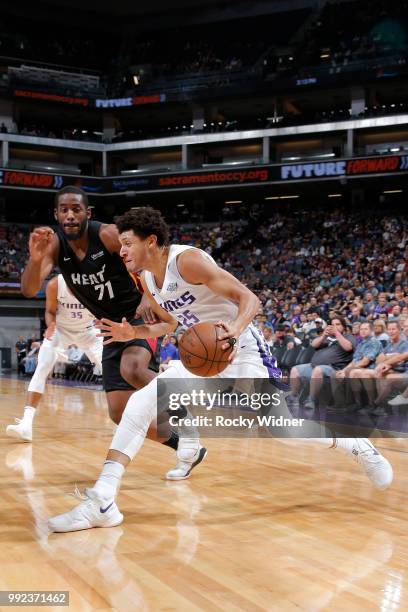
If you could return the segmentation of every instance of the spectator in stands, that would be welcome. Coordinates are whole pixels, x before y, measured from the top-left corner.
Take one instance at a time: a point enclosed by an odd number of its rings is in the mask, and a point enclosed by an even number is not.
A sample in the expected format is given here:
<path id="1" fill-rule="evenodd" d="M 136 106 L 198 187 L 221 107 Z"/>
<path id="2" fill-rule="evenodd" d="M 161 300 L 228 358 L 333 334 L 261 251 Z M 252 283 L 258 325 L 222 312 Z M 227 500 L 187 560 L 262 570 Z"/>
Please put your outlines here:
<path id="1" fill-rule="evenodd" d="M 353 385 L 353 378 L 359 379 L 359 370 L 366 369 L 374 370 L 377 357 L 383 352 L 383 347 L 381 343 L 374 335 L 374 326 L 371 321 L 367 321 L 360 324 L 360 333 L 361 341 L 357 344 L 353 353 L 352 361 L 345 367 L 335 373 L 335 378 L 338 382 L 348 378 L 350 379 L 350 387 L 353 392 L 355 402 L 359 408 L 363 406 L 363 402 L 360 395 L 361 387 L 359 383 Z M 333 394 L 335 396 L 337 389 L 334 384 Z M 342 390 L 346 393 L 346 389 Z"/>
<path id="2" fill-rule="evenodd" d="M 342 373 L 337 372 L 336 376 L 341 378 L 344 375 L 352 376 L 354 371 L 363 368 L 374 369 L 377 357 L 384 351 L 381 343 L 374 335 L 374 324 L 370 321 L 366 321 L 360 324 L 360 330 L 361 342 L 357 344 L 353 354 L 353 361 L 340 372 Z"/>
<path id="3" fill-rule="evenodd" d="M 394 303 L 391 309 L 391 311 L 388 315 L 388 320 L 400 320 L 401 313 L 401 309 L 402 310 L 400 305 Z"/>
<path id="4" fill-rule="evenodd" d="M 175 360 L 179 359 L 179 355 L 178 350 L 174 343 L 171 341 L 171 337 L 168 333 L 163 339 L 160 351 L 160 370 L 161 372 L 165 370 L 171 360 Z"/>
<path id="5" fill-rule="evenodd" d="M 360 329 L 362 324 L 360 321 L 356 321 L 352 323 L 351 332 L 353 336 L 354 336 L 356 340 L 356 344 L 360 342 L 361 338 L 360 333 Z"/>
<path id="6" fill-rule="evenodd" d="M 24 336 L 19 336 L 15 346 L 17 357 L 17 364 L 19 365 L 21 361 L 26 355 L 27 344 L 23 337 Z"/>
<path id="7" fill-rule="evenodd" d="M 316 351 L 310 363 L 299 365 L 292 368 L 290 375 L 290 380 L 292 395 L 289 399 L 290 403 L 294 398 L 298 398 L 301 390 L 302 380 L 310 381 L 310 387 L 309 396 L 304 404 L 304 408 L 309 409 L 314 409 L 316 405 L 316 399 L 322 386 L 324 377 L 331 377 L 335 371 L 340 370 L 347 366 L 352 360 L 352 355 L 355 345 L 355 338 L 350 334 L 346 332 L 346 321 L 341 316 L 333 319 L 320 336 L 318 336 L 312 341 L 311 345 Z"/>
<path id="8" fill-rule="evenodd" d="M 83 353 L 82 352 L 75 344 L 73 344 L 68 347 L 67 352 L 67 356 L 69 361 L 76 362 L 80 361 L 81 358 Z"/>
<path id="9" fill-rule="evenodd" d="M 298 338 L 294 329 L 294 326 L 292 325 L 288 322 L 287 322 L 283 324 L 286 330 L 287 337 L 291 337 L 293 340 L 295 346 L 297 345 L 301 345 L 302 341 Z"/>
<path id="10" fill-rule="evenodd" d="M 41 346 L 41 341 L 31 341 L 30 349 L 25 357 L 21 361 L 18 367 L 18 373 L 23 373 L 27 375 L 33 374 L 36 368 L 38 359 L 38 353 Z"/>
<path id="11" fill-rule="evenodd" d="M 382 415 L 383 411 L 381 407 L 385 400 L 389 398 L 391 391 L 402 384 L 405 387 L 407 383 L 408 355 L 408 341 L 401 332 L 401 328 L 398 321 L 390 321 L 387 326 L 387 330 L 389 335 L 390 340 L 384 348 L 382 353 L 377 356 L 375 369 L 355 370 L 353 379 L 367 379 L 375 382 L 375 384 L 364 384 L 370 404 L 374 406 L 373 414 Z"/>
<path id="12" fill-rule="evenodd" d="M 389 304 L 387 298 L 387 294 L 385 293 L 380 293 L 378 298 L 378 302 L 374 310 L 374 318 L 378 317 L 382 314 L 384 314 L 388 316 Z"/>
<path id="13" fill-rule="evenodd" d="M 288 333 L 288 329 L 291 329 L 289 324 L 289 328 L 284 324 L 278 324 L 275 329 L 274 339 L 272 347 L 272 350 L 278 348 L 282 347 L 286 349 L 292 349 L 295 345 L 295 341 L 293 337 Z"/>
<path id="14" fill-rule="evenodd" d="M 313 323 L 314 327 L 310 330 L 306 337 L 307 340 L 311 341 L 322 334 L 326 326 L 326 325 L 323 319 L 319 317 L 318 317 L 314 319 Z"/>
<path id="15" fill-rule="evenodd" d="M 389 336 L 386 332 L 386 324 L 384 321 L 380 319 L 376 319 L 374 322 L 374 334 L 377 339 L 385 346 L 389 341 Z"/>
<path id="16" fill-rule="evenodd" d="M 273 340 L 273 327 L 271 323 L 267 321 L 264 326 L 263 330 L 263 334 L 267 345 L 272 351 L 274 341 Z"/>
<path id="17" fill-rule="evenodd" d="M 365 302 L 363 306 L 363 308 L 362 315 L 366 317 L 365 318 L 369 319 L 373 319 L 376 303 L 372 292 L 366 292 L 365 297 Z"/>
<path id="18" fill-rule="evenodd" d="M 63 372 L 63 376 L 69 379 L 73 378 L 75 374 L 78 370 L 78 364 L 80 363 L 83 356 L 83 352 L 74 344 L 71 344 L 67 350 L 67 357 L 68 361 L 65 364 L 65 371 Z"/>
<path id="19" fill-rule="evenodd" d="M 392 406 L 398 406 L 407 405 L 408 403 L 408 379 L 407 381 L 407 387 L 405 391 L 401 394 L 398 394 L 397 396 L 392 399 L 388 401 L 388 404 Z M 405 337 L 408 341 L 408 319 L 406 319 L 403 324 L 403 326 L 402 330 Z M 407 356 L 407 361 L 408 359 L 408 354 Z"/>
<path id="20" fill-rule="evenodd" d="M 350 313 L 347 318 L 352 324 L 357 322 L 360 323 L 366 319 L 362 316 L 363 304 L 355 302 L 351 304 L 350 309 Z"/>
<path id="21" fill-rule="evenodd" d="M 258 328 L 259 330 L 263 332 L 265 324 L 266 324 L 267 320 L 267 316 L 261 311 L 262 312 L 259 312 L 255 318 L 255 324 Z"/>
<path id="22" fill-rule="evenodd" d="M 38 334 L 34 331 L 31 335 L 26 344 L 27 344 L 27 349 L 28 353 L 31 349 L 33 343 L 39 342 Z"/>
<path id="23" fill-rule="evenodd" d="M 292 327 L 293 331 L 297 337 L 303 340 L 306 334 L 307 319 L 307 315 L 306 314 L 302 312 L 299 317 L 299 321 L 294 323 Z"/>

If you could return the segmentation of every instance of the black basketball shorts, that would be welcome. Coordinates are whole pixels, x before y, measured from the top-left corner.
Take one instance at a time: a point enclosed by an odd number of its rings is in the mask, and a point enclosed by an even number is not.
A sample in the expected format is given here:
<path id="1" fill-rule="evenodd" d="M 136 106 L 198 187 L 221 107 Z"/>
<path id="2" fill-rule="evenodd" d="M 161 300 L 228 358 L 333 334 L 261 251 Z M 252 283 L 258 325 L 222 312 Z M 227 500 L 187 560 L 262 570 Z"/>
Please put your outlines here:
<path id="1" fill-rule="evenodd" d="M 130 346 L 140 346 L 148 350 L 152 356 L 148 368 L 155 372 L 159 372 L 161 338 L 149 340 L 139 339 L 132 340 L 128 342 L 114 342 L 103 347 L 102 364 L 102 375 L 104 392 L 108 392 L 118 390 L 130 390 L 134 389 L 127 381 L 123 379 L 120 373 L 120 366 L 122 355 L 126 348 Z M 143 324 L 143 318 L 128 321 L 133 325 L 138 325 Z"/>

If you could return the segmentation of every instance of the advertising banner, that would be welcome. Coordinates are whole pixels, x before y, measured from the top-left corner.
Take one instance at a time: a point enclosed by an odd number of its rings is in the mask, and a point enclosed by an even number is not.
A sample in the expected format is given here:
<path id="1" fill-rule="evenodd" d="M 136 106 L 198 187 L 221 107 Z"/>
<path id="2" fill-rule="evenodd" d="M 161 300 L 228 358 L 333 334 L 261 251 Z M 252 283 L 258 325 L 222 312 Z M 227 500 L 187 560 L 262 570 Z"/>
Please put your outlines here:
<path id="1" fill-rule="evenodd" d="M 203 170 L 195 171 L 113 177 L 95 177 L 62 175 L 5 169 L 0 169 L 0 187 L 47 190 L 55 191 L 67 185 L 76 185 L 91 194 L 108 196 L 128 192 L 170 191 L 222 187 L 234 187 L 269 184 L 290 183 L 296 181 L 308 181 L 346 177 L 358 177 L 402 173 L 408 171 L 408 155 L 386 156 L 283 165 L 255 166 L 237 169 Z"/>

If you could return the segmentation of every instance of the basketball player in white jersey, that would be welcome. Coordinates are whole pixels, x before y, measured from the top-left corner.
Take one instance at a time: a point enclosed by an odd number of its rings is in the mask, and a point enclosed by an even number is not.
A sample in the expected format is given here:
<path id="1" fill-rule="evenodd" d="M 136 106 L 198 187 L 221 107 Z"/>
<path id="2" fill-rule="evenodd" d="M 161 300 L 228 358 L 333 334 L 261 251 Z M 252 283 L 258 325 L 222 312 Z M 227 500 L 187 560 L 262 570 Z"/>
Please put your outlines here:
<path id="1" fill-rule="evenodd" d="M 66 359 L 64 352 L 70 345 L 75 344 L 98 368 L 102 370 L 102 356 L 103 344 L 94 325 L 95 318 L 70 292 L 61 273 L 50 280 L 46 289 L 45 319 L 47 327 L 44 340 L 39 351 L 37 366 L 29 385 L 23 419 L 16 419 L 17 424 L 8 426 L 6 430 L 7 435 L 28 442 L 32 442 L 32 429 L 34 416 L 44 393 L 47 378 L 58 359 Z"/>
<path id="2" fill-rule="evenodd" d="M 230 274 L 219 267 L 209 255 L 199 249 L 180 245 L 168 245 L 168 228 L 159 211 L 149 208 L 140 208 L 130 211 L 116 221 L 122 246 L 121 255 L 129 271 L 136 272 L 143 270 L 142 283 L 153 310 L 162 322 L 156 324 L 132 326 L 124 318 L 120 324 L 103 318 L 99 323 L 102 335 L 109 338 L 106 342 L 127 341 L 132 338 L 147 338 L 173 333 L 179 323 L 189 326 L 201 321 L 218 323 L 223 332 L 220 338 L 225 340 L 224 350 L 235 344 L 229 358 L 230 364 L 217 378 L 261 378 L 279 375 L 278 371 L 267 357 L 262 336 L 256 332 L 251 323 L 259 310 L 259 300 L 253 293 Z M 130 396 L 99 477 L 92 489 L 85 489 L 82 502 L 72 510 L 49 520 L 49 530 L 57 532 L 73 531 L 95 527 L 110 527 L 120 524 L 123 518 L 115 502 L 125 468 L 142 446 L 150 423 L 157 415 L 157 378 Z M 366 438 L 341 438 L 337 439 L 318 439 L 329 447 L 342 449 L 361 464 L 372 483 L 380 489 L 390 485 L 393 475 L 391 465 Z M 160 374 L 158 378 L 195 378 L 177 361 L 173 361 L 167 370 Z"/>

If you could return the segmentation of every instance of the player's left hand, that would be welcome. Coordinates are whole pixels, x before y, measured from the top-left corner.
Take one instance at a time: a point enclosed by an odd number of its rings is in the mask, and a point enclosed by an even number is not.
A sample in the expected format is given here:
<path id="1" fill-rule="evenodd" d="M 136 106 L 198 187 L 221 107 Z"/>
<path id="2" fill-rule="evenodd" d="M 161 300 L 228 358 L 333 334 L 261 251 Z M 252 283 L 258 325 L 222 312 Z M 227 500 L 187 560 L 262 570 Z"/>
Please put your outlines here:
<path id="1" fill-rule="evenodd" d="M 217 337 L 221 340 L 226 340 L 226 342 L 220 347 L 224 350 L 230 349 L 232 345 L 233 349 L 228 358 L 228 362 L 232 363 L 237 354 L 238 350 L 238 339 L 241 332 L 231 323 L 226 323 L 222 321 L 218 321 L 215 325 L 221 329 Z"/>
<path id="2" fill-rule="evenodd" d="M 126 342 L 135 339 L 135 327 L 128 323 L 125 317 L 123 317 L 121 322 L 115 322 L 104 318 L 95 320 L 95 326 L 100 330 L 99 337 L 105 337 L 109 339 L 104 340 L 103 344 L 107 345 L 113 342 Z"/>

